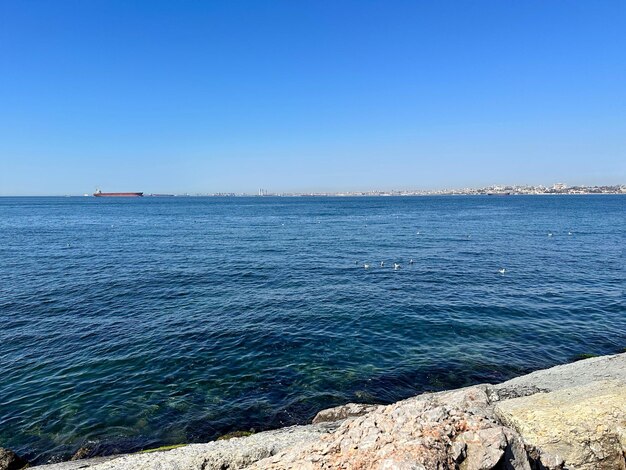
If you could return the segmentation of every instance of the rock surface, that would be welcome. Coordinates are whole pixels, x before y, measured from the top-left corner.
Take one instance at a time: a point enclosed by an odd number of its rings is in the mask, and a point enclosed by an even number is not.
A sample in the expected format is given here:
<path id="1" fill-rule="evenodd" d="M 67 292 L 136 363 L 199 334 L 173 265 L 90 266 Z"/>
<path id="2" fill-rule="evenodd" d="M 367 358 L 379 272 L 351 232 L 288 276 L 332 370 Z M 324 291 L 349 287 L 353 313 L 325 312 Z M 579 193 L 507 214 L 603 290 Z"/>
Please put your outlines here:
<path id="1" fill-rule="evenodd" d="M 35 468 L 43 470 L 75 470 L 88 468 L 95 470 L 116 470 L 120 469 L 147 470 L 208 470 L 213 469 L 226 470 L 243 468 L 259 460 L 275 454 L 285 448 L 304 444 L 318 439 L 322 435 L 332 432 L 338 425 L 328 424 L 296 426 L 256 434 L 242 438 L 235 438 L 202 444 L 192 444 L 166 451 L 132 454 L 101 459 L 90 459 L 40 466 Z"/>
<path id="2" fill-rule="evenodd" d="M 323 410 L 317 413 L 312 422 L 314 424 L 325 422 L 332 422 L 344 420 L 350 417 L 355 417 L 360 416 L 375 410 L 380 406 L 376 405 L 360 404 L 352 403 L 347 403 L 349 404 Z"/>
<path id="3" fill-rule="evenodd" d="M 570 467 L 582 470 L 603 469 L 626 470 L 626 463 L 624 459 L 626 452 L 626 384 L 618 381 L 599 381 L 547 393 L 540 393 L 526 397 L 507 400 L 497 404 L 495 410 L 501 421 L 520 433 L 525 443 L 552 457 L 550 462 L 542 462 L 543 466 L 554 465 L 555 461 L 563 461 Z"/>
<path id="4" fill-rule="evenodd" d="M 590 359 L 533 373 L 498 385 L 482 385 L 446 392 L 425 394 L 387 406 L 350 404 L 319 412 L 313 425 L 287 428 L 224 441 L 189 445 L 168 451 L 82 460 L 38 467 L 44 470 L 76 470 L 86 468 L 97 470 L 135 469 L 146 470 L 323 469 L 450 469 L 471 470 L 506 469 L 510 470 L 607 469 L 626 470 L 624 457 L 626 450 L 626 354 Z"/>
<path id="5" fill-rule="evenodd" d="M 491 469 L 505 460 L 505 454 L 510 455 L 511 468 L 531 470 L 519 434 L 498 424 L 488 399 L 485 385 L 449 392 L 426 394 L 377 409 L 363 416 L 346 420 L 338 430 L 303 448 L 290 449 L 256 463 L 248 468 L 257 470 L 294 468 L 305 469 L 332 469 L 336 468 L 357 469 L 367 468 L 388 469 L 424 469 L 453 468 L 460 463 L 460 468 L 468 470 Z"/>
<path id="6" fill-rule="evenodd" d="M 20 457 L 12 451 L 4 448 L 0 448 L 0 470 L 20 470 L 28 465 L 28 461 Z"/>
<path id="7" fill-rule="evenodd" d="M 616 355 L 597 357 L 538 371 L 489 387 L 489 399 L 494 402 L 499 400 L 531 395 L 540 392 L 546 392 L 569 388 L 604 380 L 616 380 L 626 383 L 626 353 Z"/>

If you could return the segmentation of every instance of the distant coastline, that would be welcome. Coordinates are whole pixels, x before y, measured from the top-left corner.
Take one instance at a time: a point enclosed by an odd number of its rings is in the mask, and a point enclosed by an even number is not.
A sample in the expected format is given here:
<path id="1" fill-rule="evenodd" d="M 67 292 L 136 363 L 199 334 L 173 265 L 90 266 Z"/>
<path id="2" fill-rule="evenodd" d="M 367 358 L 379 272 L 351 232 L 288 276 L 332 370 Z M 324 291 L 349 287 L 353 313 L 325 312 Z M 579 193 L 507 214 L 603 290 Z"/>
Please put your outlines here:
<path id="1" fill-rule="evenodd" d="M 261 189 L 256 196 L 266 197 L 271 196 L 328 196 L 332 197 L 357 196 L 415 196 L 458 195 L 462 196 L 475 195 L 503 196 L 518 195 L 579 195 L 602 194 L 626 194 L 626 185 L 622 184 L 618 185 L 576 186 L 569 186 L 563 183 L 557 183 L 551 186 L 515 185 L 495 185 L 477 188 L 468 188 L 425 190 L 414 189 L 402 190 L 380 190 L 358 191 L 326 192 L 312 192 L 276 193 Z M 223 193 L 207 194 L 207 195 L 218 196 L 253 196 L 249 194 Z"/>
<path id="2" fill-rule="evenodd" d="M 164 198 L 179 197 L 310 197 L 396 197 L 419 196 L 507 196 L 534 195 L 541 196 L 546 195 L 550 196 L 557 195 L 626 195 L 626 184 L 614 185 L 580 186 L 568 186 L 559 182 L 551 186 L 513 185 L 502 186 L 498 185 L 476 188 L 424 190 L 415 189 L 399 190 L 379 190 L 324 192 L 274 192 L 262 189 L 255 193 L 222 192 L 206 193 L 141 193 L 146 198 L 154 197 Z M 47 195 L 5 195 L 0 197 L 93 197 L 93 194 L 83 194 Z"/>

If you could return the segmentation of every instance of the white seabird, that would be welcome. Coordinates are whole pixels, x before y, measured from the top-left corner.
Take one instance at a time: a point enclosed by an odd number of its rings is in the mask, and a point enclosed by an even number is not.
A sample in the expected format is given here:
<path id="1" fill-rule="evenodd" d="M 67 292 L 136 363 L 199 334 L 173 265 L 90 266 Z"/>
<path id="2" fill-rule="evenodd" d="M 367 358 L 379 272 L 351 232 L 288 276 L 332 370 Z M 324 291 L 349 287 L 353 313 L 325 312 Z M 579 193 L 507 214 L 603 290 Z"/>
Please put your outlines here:
<path id="1" fill-rule="evenodd" d="M 399 263 L 394 263 L 394 270 L 398 270 L 401 266 Z"/>
<path id="2" fill-rule="evenodd" d="M 506 270 L 505 268 L 502 268 L 497 271 L 501 274 L 505 274 Z"/>

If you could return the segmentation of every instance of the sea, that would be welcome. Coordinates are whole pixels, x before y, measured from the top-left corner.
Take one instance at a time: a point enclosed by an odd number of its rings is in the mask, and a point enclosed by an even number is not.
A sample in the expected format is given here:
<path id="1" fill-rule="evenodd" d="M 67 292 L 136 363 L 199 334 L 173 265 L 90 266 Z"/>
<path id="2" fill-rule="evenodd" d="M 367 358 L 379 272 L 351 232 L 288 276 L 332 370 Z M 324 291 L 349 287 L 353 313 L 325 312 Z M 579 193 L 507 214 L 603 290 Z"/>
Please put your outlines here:
<path id="1" fill-rule="evenodd" d="M 620 353 L 626 346 L 624 246 L 626 195 L 574 195 L 568 196 L 298 197 L 154 197 L 132 198 L 55 197 L 0 198 L 0 447 L 7 447 L 37 463 L 65 460 L 82 446 L 90 456 L 133 451 L 172 444 L 208 441 L 233 431 L 256 431 L 309 422 L 319 410 L 348 402 L 389 403 L 424 392 L 504 380 L 535 370 L 593 355 Z"/>

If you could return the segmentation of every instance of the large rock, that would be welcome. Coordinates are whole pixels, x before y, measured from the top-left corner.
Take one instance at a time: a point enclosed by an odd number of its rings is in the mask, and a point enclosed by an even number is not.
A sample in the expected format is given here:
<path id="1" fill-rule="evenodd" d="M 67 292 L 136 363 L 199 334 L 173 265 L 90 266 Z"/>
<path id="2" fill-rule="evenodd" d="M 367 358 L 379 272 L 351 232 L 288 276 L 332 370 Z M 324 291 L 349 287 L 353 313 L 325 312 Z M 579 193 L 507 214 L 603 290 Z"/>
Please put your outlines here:
<path id="1" fill-rule="evenodd" d="M 455 391 L 423 395 L 374 410 L 363 416 L 346 420 L 336 431 L 306 446 L 287 450 L 251 465 L 249 469 L 331 469 L 335 468 L 356 469 L 435 469 L 454 468 L 458 465 L 467 470 L 491 469 L 499 465 L 503 468 L 525 470 L 531 470 L 520 439 L 516 432 L 504 428 L 497 423 L 484 388 L 479 386 Z"/>
<path id="2" fill-rule="evenodd" d="M 319 439 L 321 435 L 326 435 L 338 426 L 329 423 L 317 425 L 295 426 L 256 434 L 246 437 L 211 442 L 204 444 L 192 444 L 171 450 L 148 453 L 130 454 L 104 460 L 100 459 L 79 460 L 37 467 L 38 470 L 77 470 L 87 468 L 94 470 L 205 470 L 231 470 L 243 468 L 256 461 L 273 455 L 286 448 L 297 447 Z"/>
<path id="3" fill-rule="evenodd" d="M 14 452 L 8 449 L 0 448 L 0 470 L 20 470 L 28 465 L 28 461 L 20 457 Z"/>
<path id="4" fill-rule="evenodd" d="M 542 392 L 549 392 L 588 384 L 594 382 L 605 380 L 617 380 L 626 384 L 626 353 L 615 355 L 598 357 L 561 365 L 527 374 L 496 385 L 492 385 L 488 387 L 489 398 L 492 402 L 531 395 Z"/>
<path id="5" fill-rule="evenodd" d="M 579 470 L 626 470 L 626 386 L 620 380 L 591 382 L 583 385 L 525 397 L 506 400 L 497 404 L 495 408 L 496 414 L 504 424 L 513 428 L 521 435 L 527 447 L 536 452 L 536 456 L 544 467 L 557 468 L 561 465 Z"/>

